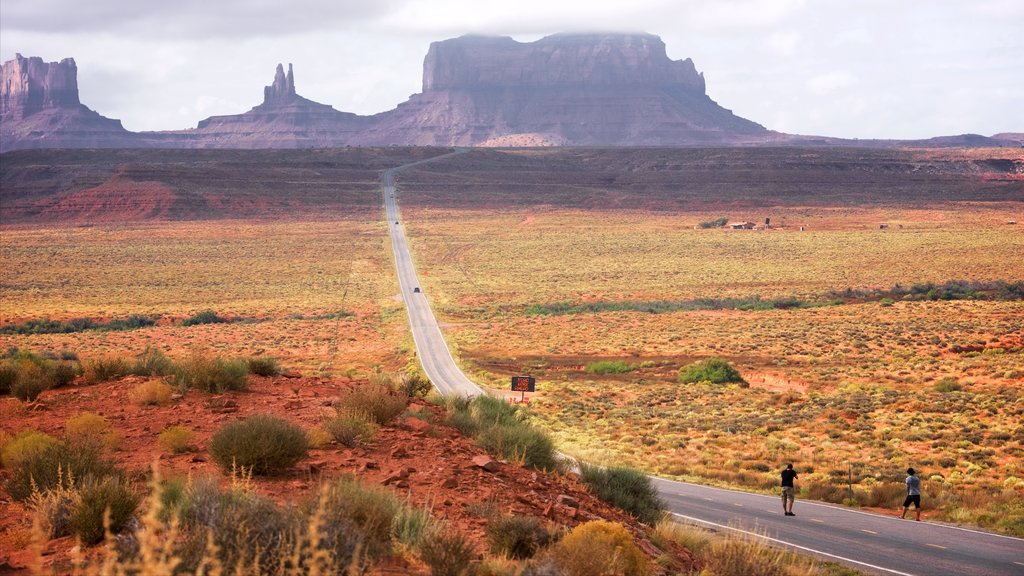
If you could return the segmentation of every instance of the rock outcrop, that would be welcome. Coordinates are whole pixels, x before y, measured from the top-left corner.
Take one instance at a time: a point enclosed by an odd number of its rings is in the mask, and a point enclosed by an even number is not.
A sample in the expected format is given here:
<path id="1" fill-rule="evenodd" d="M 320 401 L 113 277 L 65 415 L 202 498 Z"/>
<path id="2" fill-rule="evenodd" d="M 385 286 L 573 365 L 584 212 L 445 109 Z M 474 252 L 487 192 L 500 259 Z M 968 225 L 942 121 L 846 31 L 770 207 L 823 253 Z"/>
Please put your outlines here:
<path id="1" fill-rule="evenodd" d="M 432 44 L 424 62 L 423 91 L 389 112 L 378 115 L 372 129 L 356 138 L 358 143 L 379 144 L 394 142 L 409 144 L 468 145 L 522 141 L 548 141 L 571 145 L 664 145 L 710 143 L 721 144 L 763 141 L 770 133 L 764 127 L 734 115 L 706 96 L 704 79 L 691 60 L 670 60 L 661 38 L 647 34 L 560 34 L 523 44 L 507 37 L 466 36 Z"/>
<path id="2" fill-rule="evenodd" d="M 208 148 L 303 148 L 344 146 L 369 122 L 366 118 L 336 110 L 330 106 L 306 99 L 296 93 L 294 73 L 290 63 L 286 75 L 282 65 L 278 63 L 273 83 L 265 87 L 263 103 L 242 114 L 210 117 L 199 122 L 196 129 L 187 131 L 154 133 L 149 134 L 155 145 L 178 145 Z"/>
<path id="3" fill-rule="evenodd" d="M 113 147 L 131 145 L 134 141 L 134 135 L 124 129 L 119 120 L 104 117 L 80 103 L 77 82 L 77 67 L 73 58 L 47 63 L 38 57 L 25 58 L 18 53 L 15 59 L 0 65 L 0 152 L 16 148 L 93 147 Z"/>

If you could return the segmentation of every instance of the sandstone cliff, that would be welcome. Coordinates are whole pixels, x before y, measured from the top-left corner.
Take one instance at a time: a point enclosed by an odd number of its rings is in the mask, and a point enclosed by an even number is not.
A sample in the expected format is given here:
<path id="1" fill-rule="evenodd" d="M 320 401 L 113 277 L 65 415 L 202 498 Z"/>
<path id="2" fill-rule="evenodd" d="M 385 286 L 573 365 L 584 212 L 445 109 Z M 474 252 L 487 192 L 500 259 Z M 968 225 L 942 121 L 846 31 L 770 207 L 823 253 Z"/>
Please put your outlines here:
<path id="1" fill-rule="evenodd" d="M 355 134 L 367 124 L 367 119 L 350 113 L 341 112 L 328 105 L 318 103 L 299 96 L 296 92 L 293 68 L 290 63 L 286 75 L 282 65 L 278 64 L 272 85 L 264 87 L 264 102 L 243 114 L 210 117 L 199 122 L 196 129 L 177 132 L 152 133 L 148 135 L 155 145 L 176 145 L 209 148 L 301 148 L 343 146 L 349 142 Z"/>
<path id="2" fill-rule="evenodd" d="M 479 145 L 483 143 L 542 140 L 570 145 L 663 145 L 709 143 L 720 144 L 763 141 L 770 133 L 760 125 L 735 116 L 705 95 L 705 81 L 690 59 L 675 61 L 668 58 L 662 39 L 649 34 L 559 34 L 523 44 L 507 37 L 466 36 L 432 44 L 424 61 L 423 92 L 389 112 L 378 115 L 373 126 L 355 139 L 357 143 L 380 144 L 391 142 L 440 145 Z"/>
<path id="3" fill-rule="evenodd" d="M 77 82 L 77 68 L 74 60 L 70 58 L 48 63 L 37 57 L 26 58 L 18 53 L 15 59 L 0 65 L 0 152 L 16 148 L 65 147 L 110 147 L 131 145 L 134 135 L 123 128 L 120 121 L 104 117 L 80 103 Z"/>

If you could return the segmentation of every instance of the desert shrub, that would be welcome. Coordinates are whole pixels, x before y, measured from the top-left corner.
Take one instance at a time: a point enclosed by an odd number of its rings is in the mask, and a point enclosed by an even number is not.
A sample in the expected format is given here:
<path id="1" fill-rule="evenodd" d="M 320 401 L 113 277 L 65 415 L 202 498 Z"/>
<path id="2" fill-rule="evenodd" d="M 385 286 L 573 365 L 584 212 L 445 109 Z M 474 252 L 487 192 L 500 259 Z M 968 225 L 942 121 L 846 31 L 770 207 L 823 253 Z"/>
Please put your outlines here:
<path id="1" fill-rule="evenodd" d="M 643 576 L 653 573 L 653 568 L 649 560 L 635 544 L 629 532 L 620 524 L 603 520 L 596 520 L 579 525 L 570 532 L 557 544 L 550 548 L 550 558 L 559 569 L 559 573 L 568 576 L 589 576 L 597 574 L 616 574 L 626 576 Z"/>
<path id="2" fill-rule="evenodd" d="M 70 535 L 72 531 L 71 520 L 73 512 L 80 502 L 80 495 L 78 489 L 74 486 L 73 479 L 62 475 L 57 485 L 46 492 L 33 491 L 27 502 L 28 507 L 33 510 L 39 522 L 42 533 L 49 538 L 59 538 Z"/>
<path id="3" fill-rule="evenodd" d="M 406 502 L 395 516 L 392 525 L 392 534 L 394 539 L 408 550 L 418 549 L 425 540 L 436 535 L 438 527 L 428 510 L 412 506 Z"/>
<path id="4" fill-rule="evenodd" d="M 189 450 L 194 436 L 193 431 L 188 428 L 181 426 L 169 426 L 158 435 L 158 442 L 162 448 L 173 453 L 182 453 Z"/>
<path id="5" fill-rule="evenodd" d="M 65 441 L 59 441 L 41 450 L 31 453 L 11 467 L 11 473 L 6 486 L 9 495 L 16 500 L 22 501 L 30 497 L 34 488 L 41 492 L 46 492 L 60 485 L 64 478 L 83 479 L 90 475 L 99 478 L 110 475 L 120 474 L 114 463 L 104 457 L 105 448 L 98 442 L 83 441 L 70 444 Z"/>
<path id="6" fill-rule="evenodd" d="M 489 452 L 528 467 L 545 470 L 553 470 L 557 468 L 559 463 L 553 441 L 545 432 L 534 427 L 525 422 L 519 422 L 513 425 L 505 424 L 499 424 L 487 427 L 478 434 L 477 440 L 480 445 Z"/>
<path id="7" fill-rule="evenodd" d="M 277 360 L 273 358 L 251 357 L 246 360 L 249 373 L 259 376 L 271 377 L 280 375 L 282 370 Z"/>
<path id="8" fill-rule="evenodd" d="M 289 422 L 270 415 L 257 414 L 240 421 L 229 423 L 214 434 L 209 449 L 215 460 L 225 471 L 237 466 L 249 470 L 254 474 L 271 474 L 289 468 L 307 455 L 308 446 L 305 432 L 299 427 Z"/>
<path id="9" fill-rule="evenodd" d="M 634 370 L 634 366 L 627 364 L 625 361 L 618 360 L 614 361 L 601 361 L 590 363 L 586 365 L 586 372 L 596 374 L 621 374 L 630 372 Z"/>
<path id="10" fill-rule="evenodd" d="M 708 358 L 710 359 L 695 362 L 680 369 L 678 379 L 679 383 L 688 383 L 709 382 L 717 384 L 730 383 L 746 384 L 738 370 L 725 360 L 718 358 Z"/>
<path id="11" fill-rule="evenodd" d="M 491 553 L 517 559 L 524 559 L 533 557 L 540 549 L 548 545 L 553 539 L 551 534 L 541 523 L 537 518 L 517 515 L 504 515 L 492 519 L 487 523 L 486 534 Z"/>
<path id="12" fill-rule="evenodd" d="M 445 530 L 422 543 L 419 551 L 420 559 L 429 567 L 431 576 L 462 576 L 469 573 L 470 563 L 474 556 L 474 552 L 472 544 L 462 533 L 455 530 Z"/>
<path id="13" fill-rule="evenodd" d="M 90 384 L 94 384 L 122 377 L 131 373 L 131 367 L 125 359 L 120 357 L 102 357 L 89 360 L 84 363 L 84 373 L 86 382 Z"/>
<path id="14" fill-rule="evenodd" d="M 149 380 L 135 386 L 128 394 L 129 400 L 134 403 L 140 405 L 164 405 L 169 403 L 174 393 L 174 389 L 163 381 L 157 380 Z"/>
<path id="15" fill-rule="evenodd" d="M 196 571 L 206 553 L 208 536 L 217 549 L 216 559 L 226 566 L 246 566 L 251 573 L 272 573 L 273 569 L 284 565 L 291 559 L 301 525 L 301 518 L 295 509 L 282 509 L 268 499 L 247 491 L 234 489 L 223 492 L 219 490 L 216 479 L 202 478 L 193 481 L 186 491 L 180 507 L 184 536 L 179 555 L 182 561 L 181 568 L 190 573 Z"/>
<path id="16" fill-rule="evenodd" d="M 580 467 L 581 478 L 599 498 L 629 513 L 641 521 L 653 526 L 663 518 L 667 506 L 659 496 L 650 478 L 641 472 L 630 468 L 622 467 L 605 468 L 583 464 Z"/>
<path id="17" fill-rule="evenodd" d="M 952 392 L 961 390 L 962 386 L 955 377 L 947 376 L 937 382 L 934 387 L 935 391 L 942 393 Z"/>
<path id="18" fill-rule="evenodd" d="M 703 222 L 699 224 L 699 228 L 704 229 L 719 228 L 725 226 L 728 222 L 728 217 L 721 217 L 714 220 L 708 221 Z"/>
<path id="19" fill-rule="evenodd" d="M 0 462 L 5 468 L 12 469 L 20 466 L 22 462 L 36 457 L 45 450 L 58 443 L 57 439 L 37 430 L 24 430 L 7 441 L 0 452 Z"/>
<path id="20" fill-rule="evenodd" d="M 51 364 L 50 370 L 51 386 L 54 388 L 60 388 L 69 385 L 81 372 L 80 366 L 76 363 L 65 361 L 56 361 Z"/>
<path id="21" fill-rule="evenodd" d="M 19 370 L 15 362 L 8 360 L 0 361 L 0 395 L 10 394 L 13 385 L 17 378 Z"/>
<path id="22" fill-rule="evenodd" d="M 142 376 L 167 376 L 174 373 L 174 363 L 159 349 L 148 345 L 135 359 L 130 369 L 131 374 Z"/>
<path id="23" fill-rule="evenodd" d="M 372 442 L 376 437 L 379 431 L 379 426 L 368 414 L 352 410 L 346 410 L 338 413 L 335 417 L 325 420 L 324 427 L 335 440 L 346 447 L 352 447 L 362 444 Z"/>
<path id="24" fill-rule="evenodd" d="M 140 501 L 138 497 L 123 478 L 112 476 L 98 478 L 89 476 L 85 478 L 78 487 L 78 499 L 71 513 L 70 522 L 71 532 L 75 535 L 86 545 L 92 545 L 101 542 L 105 536 L 104 517 L 108 510 L 109 530 L 115 534 L 121 531 L 132 517 Z"/>
<path id="25" fill-rule="evenodd" d="M 396 520 L 401 516 L 404 506 L 395 494 L 387 490 L 374 486 L 365 486 L 350 478 L 342 478 L 332 484 L 322 493 L 320 507 L 326 525 L 336 524 L 353 528 L 359 539 L 359 543 L 364 552 L 374 559 L 391 553 L 393 532 Z"/>
<path id="26" fill-rule="evenodd" d="M 904 483 L 884 482 L 879 482 L 872 485 L 870 490 L 863 497 L 862 505 L 872 507 L 891 507 L 900 503 L 906 494 L 906 487 Z"/>
<path id="27" fill-rule="evenodd" d="M 41 393 L 50 387 L 49 380 L 43 368 L 38 364 L 25 360 L 18 362 L 18 371 L 14 381 L 11 386 L 11 394 L 17 398 L 25 402 L 31 402 L 36 400 Z"/>
<path id="28" fill-rule="evenodd" d="M 180 325 L 185 327 L 197 325 L 208 324 L 228 323 L 230 320 L 224 317 L 219 316 L 216 312 L 210 309 L 207 309 L 199 312 L 183 320 Z"/>
<path id="29" fill-rule="evenodd" d="M 787 576 L 793 573 L 814 573 L 810 570 L 799 571 L 790 569 L 799 561 L 790 554 L 781 549 L 766 546 L 749 538 L 722 538 L 713 541 L 701 550 L 700 557 L 707 569 L 716 576 L 748 576 L 752 574 L 767 576 Z"/>
<path id="30" fill-rule="evenodd" d="M 311 449 L 322 449 L 327 447 L 331 442 L 333 438 L 329 432 L 323 428 L 316 427 L 314 428 L 309 428 L 305 430 L 308 444 Z"/>
<path id="31" fill-rule="evenodd" d="M 412 372 L 410 373 L 404 373 L 398 376 L 395 384 L 398 390 L 409 397 L 426 397 L 433 389 L 432 383 L 424 376 L 418 372 Z"/>
<path id="32" fill-rule="evenodd" d="M 200 353 L 191 355 L 188 359 L 177 364 L 175 370 L 175 381 L 182 390 L 195 388 L 207 392 L 219 394 L 231 390 L 243 390 L 247 389 L 248 364 L 245 360 L 239 359 L 226 360 L 218 357 L 209 357 Z"/>
<path id="33" fill-rule="evenodd" d="M 64 433 L 66 441 L 72 444 L 86 443 L 90 444 L 94 443 L 110 450 L 116 449 L 120 441 L 120 435 L 105 418 L 97 414 L 89 412 L 85 412 L 69 418 L 65 424 Z"/>
<path id="34" fill-rule="evenodd" d="M 488 396 L 478 396 L 471 399 L 460 399 L 452 396 L 445 399 L 446 408 L 448 412 L 448 423 L 459 429 L 462 433 L 473 437 L 480 445 L 493 454 L 518 462 L 530 467 L 547 470 L 557 469 L 560 464 L 553 442 L 547 434 L 531 425 L 527 420 L 526 414 L 519 407 L 509 404 L 501 399 Z"/>
<path id="35" fill-rule="evenodd" d="M 346 412 L 361 413 L 366 414 L 376 423 L 382 425 L 386 424 L 402 413 L 408 404 L 408 396 L 392 389 L 383 383 L 370 382 L 361 386 L 350 388 L 342 392 L 333 404 L 339 413 Z"/>
<path id="36" fill-rule="evenodd" d="M 653 543 L 663 549 L 669 548 L 670 542 L 683 547 L 697 555 L 712 542 L 712 534 L 709 530 L 693 525 L 683 524 L 673 521 L 670 516 L 656 525 L 650 535 Z"/>

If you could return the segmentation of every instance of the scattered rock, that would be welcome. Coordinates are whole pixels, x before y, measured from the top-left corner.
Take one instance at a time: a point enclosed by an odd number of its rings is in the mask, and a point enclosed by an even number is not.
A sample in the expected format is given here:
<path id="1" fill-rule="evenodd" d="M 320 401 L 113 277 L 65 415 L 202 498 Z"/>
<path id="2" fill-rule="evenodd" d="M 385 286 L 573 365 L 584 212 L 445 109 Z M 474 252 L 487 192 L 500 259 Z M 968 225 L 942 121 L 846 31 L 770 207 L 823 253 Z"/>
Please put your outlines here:
<path id="1" fill-rule="evenodd" d="M 472 459 L 472 464 L 475 466 L 492 473 L 498 470 L 498 463 L 486 455 L 478 455 Z"/>
<path id="2" fill-rule="evenodd" d="M 637 542 L 642 551 L 650 557 L 657 558 L 663 555 L 663 552 L 654 545 L 650 540 L 646 539 L 641 539 Z"/>
<path id="3" fill-rule="evenodd" d="M 441 488 L 448 489 L 452 489 L 457 488 L 459 484 L 457 478 L 451 477 L 444 480 L 441 484 Z"/>
<path id="4" fill-rule="evenodd" d="M 425 432 L 431 428 L 431 424 L 421 419 L 413 417 L 406 417 L 403 422 L 403 426 L 415 432 Z"/>
<path id="5" fill-rule="evenodd" d="M 560 494 L 556 499 L 556 503 L 564 505 L 573 508 L 579 508 L 579 501 L 571 496 L 564 494 Z"/>
<path id="6" fill-rule="evenodd" d="M 391 458 L 405 458 L 410 457 L 404 447 L 396 447 L 390 454 Z"/>
<path id="7" fill-rule="evenodd" d="M 292 371 L 285 371 L 280 374 L 281 377 L 289 379 L 297 379 L 303 377 L 300 373 Z"/>

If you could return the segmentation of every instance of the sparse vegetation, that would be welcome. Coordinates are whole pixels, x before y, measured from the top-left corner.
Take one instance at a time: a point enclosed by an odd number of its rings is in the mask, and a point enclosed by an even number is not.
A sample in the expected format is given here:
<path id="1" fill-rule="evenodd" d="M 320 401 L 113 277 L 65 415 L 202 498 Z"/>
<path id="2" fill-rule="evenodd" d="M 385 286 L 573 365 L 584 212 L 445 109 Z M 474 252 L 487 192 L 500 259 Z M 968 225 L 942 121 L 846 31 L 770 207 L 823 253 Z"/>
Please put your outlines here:
<path id="1" fill-rule="evenodd" d="M 272 377 L 280 375 L 282 371 L 280 365 L 276 359 L 267 357 L 249 357 L 247 361 L 248 372 L 254 375 L 268 377 Z"/>
<path id="2" fill-rule="evenodd" d="M 186 327 L 207 324 L 214 324 L 229 323 L 231 320 L 227 318 L 219 316 L 216 312 L 210 309 L 206 309 L 195 314 L 181 321 L 179 325 Z"/>
<path id="3" fill-rule="evenodd" d="M 552 533 L 544 527 L 538 519 L 533 517 L 516 515 L 502 515 L 489 519 L 486 529 L 486 533 L 491 553 L 498 555 L 515 559 L 523 559 L 532 558 L 538 551 L 552 543 L 555 539 Z"/>
<path id="4" fill-rule="evenodd" d="M 64 321 L 57 321 L 46 318 L 35 320 L 28 320 L 19 324 L 8 324 L 0 327 L 0 334 L 15 334 L 19 335 L 38 334 L 63 334 L 80 332 L 88 330 L 105 331 L 121 331 L 138 329 L 155 325 L 155 319 L 148 316 L 134 314 L 126 318 L 111 320 L 107 322 L 101 322 L 86 318 L 77 318 Z"/>
<path id="5" fill-rule="evenodd" d="M 240 421 L 229 423 L 216 432 L 212 438 L 209 450 L 215 460 L 226 472 L 238 467 L 258 475 L 271 474 L 285 470 L 291 467 L 307 455 L 308 446 L 305 432 L 299 427 L 287 421 L 265 414 L 257 414 Z"/>
<path id="6" fill-rule="evenodd" d="M 633 371 L 635 367 L 620 360 L 608 360 L 589 363 L 586 367 L 586 372 L 594 374 L 624 374 Z"/>
<path id="7" fill-rule="evenodd" d="M 722 384 L 733 383 L 746 384 L 740 372 L 728 362 L 720 358 L 712 358 L 695 362 L 680 369 L 678 379 L 680 383 L 692 383 L 709 382 L 715 384 Z"/>
<path id="8" fill-rule="evenodd" d="M 624 576 L 644 576 L 654 573 L 652 564 L 636 545 L 628 531 L 620 524 L 602 520 L 596 520 L 579 525 L 571 531 L 559 542 L 550 549 L 550 557 L 561 574 L 569 576 L 591 576 L 595 574 L 620 574 Z"/>
<path id="9" fill-rule="evenodd" d="M 225 359 L 218 357 L 212 357 L 200 352 L 195 352 L 188 358 L 175 364 L 174 376 L 175 381 L 182 390 L 197 389 L 207 392 L 219 394 L 229 391 L 243 390 L 247 389 L 248 363 L 243 359 Z"/>
<path id="10" fill-rule="evenodd" d="M 716 219 L 708 221 L 702 222 L 698 225 L 699 228 L 704 229 L 720 228 L 724 226 L 728 223 L 728 217 L 721 217 Z"/>
<path id="11" fill-rule="evenodd" d="M 169 403 L 174 393 L 174 388 L 160 380 L 149 380 L 136 385 L 129 393 L 129 398 L 131 402 L 144 406 L 155 405 L 165 405 Z"/>
<path id="12" fill-rule="evenodd" d="M 637 470 L 624 467 L 603 467 L 581 464 L 580 469 L 581 480 L 588 485 L 599 498 L 624 510 L 639 520 L 652 526 L 658 523 L 665 516 L 666 504 L 662 501 L 648 476 Z"/>
<path id="13" fill-rule="evenodd" d="M 375 424 L 384 425 L 390 422 L 404 411 L 408 403 L 408 396 L 381 380 L 375 380 L 362 385 L 350 388 L 342 392 L 334 403 L 334 406 L 339 413 L 360 414 L 368 416 Z"/>
<path id="14" fill-rule="evenodd" d="M 347 447 L 351 447 L 372 442 L 379 432 L 379 426 L 369 414 L 352 409 L 344 409 L 337 412 L 336 417 L 325 419 L 324 426 L 328 433 L 340 444 Z"/>
<path id="15" fill-rule="evenodd" d="M 190 429 L 183 426 L 173 425 L 164 429 L 158 436 L 158 442 L 162 448 L 173 453 L 181 453 L 190 450 L 194 436 L 194 432 Z"/>
<path id="16" fill-rule="evenodd" d="M 553 442 L 549 436 L 529 423 L 527 414 L 521 406 L 513 406 L 498 398 L 487 396 L 478 396 L 471 399 L 453 397 L 445 399 L 449 422 L 465 434 L 473 437 L 483 447 L 491 453 L 529 467 L 550 470 L 558 469 L 560 465 Z"/>
<path id="17" fill-rule="evenodd" d="M 99 478 L 91 476 L 85 478 L 77 488 L 78 494 L 75 503 L 70 512 L 69 524 L 71 533 L 79 538 L 84 545 L 97 544 L 103 540 L 105 532 L 104 521 L 110 522 L 107 529 L 115 534 L 121 531 L 133 516 L 140 500 L 123 478 L 112 476 L 106 476 Z"/>
<path id="18" fill-rule="evenodd" d="M 34 449 L 18 456 L 16 462 L 10 466 L 10 475 L 6 484 L 6 488 L 11 497 L 17 500 L 27 500 L 35 490 L 46 492 L 61 485 L 65 478 L 82 479 L 88 476 L 99 478 L 120 474 L 113 462 L 105 456 L 106 449 L 99 442 L 86 442 L 64 439 L 47 445 L 41 449 Z"/>

